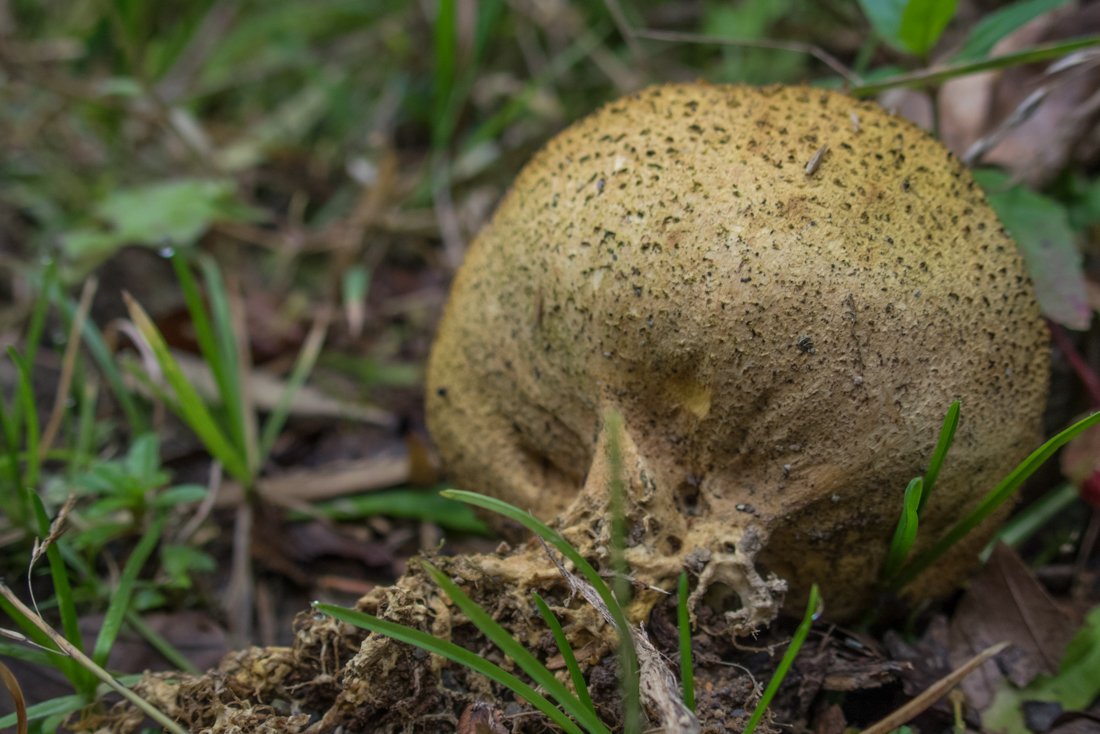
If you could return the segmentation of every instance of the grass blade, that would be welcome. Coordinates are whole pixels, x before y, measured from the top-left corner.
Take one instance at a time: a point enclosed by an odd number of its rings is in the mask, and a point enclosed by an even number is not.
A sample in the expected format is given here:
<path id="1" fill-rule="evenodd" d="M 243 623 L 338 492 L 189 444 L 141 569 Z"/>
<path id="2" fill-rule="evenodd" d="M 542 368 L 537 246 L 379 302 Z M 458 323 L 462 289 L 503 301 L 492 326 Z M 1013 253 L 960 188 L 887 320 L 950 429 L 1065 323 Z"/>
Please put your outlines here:
<path id="1" fill-rule="evenodd" d="M 143 414 L 138 407 L 133 394 L 125 385 L 114 359 L 103 338 L 102 333 L 91 319 L 85 321 L 83 329 L 83 339 L 100 370 L 110 386 L 115 397 L 127 418 L 132 434 L 136 436 L 149 431 L 150 427 Z M 68 325 L 75 319 L 78 306 L 74 300 L 64 297 L 59 299 L 58 304 Z"/>
<path id="2" fill-rule="evenodd" d="M 17 368 L 19 376 L 16 400 L 21 405 L 25 423 L 26 463 L 26 468 L 23 475 L 23 483 L 31 493 L 37 489 L 40 468 L 39 445 L 39 427 L 33 389 L 31 384 L 28 367 L 13 346 L 8 346 L 8 355 Z M 21 427 L 17 423 L 16 432 Z"/>
<path id="3" fill-rule="evenodd" d="M 316 362 L 327 334 L 329 322 L 327 311 L 316 318 L 298 355 L 288 383 L 282 392 L 275 407 L 264 424 L 259 449 L 259 465 L 263 466 L 272 447 L 284 427 L 294 397 L 304 385 Z"/>
<path id="4" fill-rule="evenodd" d="M 0 640 L 0 655 L 26 662 L 47 667 L 55 667 L 60 653 L 52 654 L 48 651 Z"/>
<path id="5" fill-rule="evenodd" d="M 582 673 L 577 662 L 576 658 L 560 624 L 546 603 L 539 594 L 533 592 L 533 596 L 540 613 L 553 634 L 556 643 L 562 654 L 576 691 L 577 696 L 581 704 L 590 711 L 595 711 Z"/>
<path id="6" fill-rule="evenodd" d="M 923 493 L 923 479 L 918 477 L 911 480 L 904 493 L 902 511 L 888 553 L 884 568 L 882 577 L 887 579 L 892 577 L 904 562 L 915 541 L 919 523 L 919 513 L 918 509 Z"/>
<path id="7" fill-rule="evenodd" d="M 46 650 L 57 651 L 56 656 L 46 665 L 57 668 L 75 688 L 80 676 L 76 662 L 61 653 L 48 636 L 35 626 L 31 620 L 23 614 L 5 598 L 0 595 L 0 609 L 22 629 L 26 638 Z M 0 653 L 19 659 L 26 659 L 30 662 L 36 662 L 27 658 L 20 654 L 10 653 L 0 648 Z M 25 648 L 16 648 L 31 653 L 36 651 Z"/>
<path id="8" fill-rule="evenodd" d="M 440 0 L 437 7 L 433 42 L 434 46 L 434 65 L 432 81 L 432 103 L 433 115 L 432 146 L 434 150 L 440 150 L 446 146 L 452 128 L 449 110 L 453 94 L 456 71 L 455 62 L 457 55 L 456 20 L 456 0 Z"/>
<path id="9" fill-rule="evenodd" d="M 14 526 L 26 529 L 30 529 L 32 511 L 30 507 L 29 500 L 20 469 L 19 459 L 18 436 L 4 406 L 2 395 L 0 395 L 0 433 L 4 439 L 6 459 L 5 465 L 16 494 L 16 503 L 5 507 L 11 514 L 11 520 Z"/>
<path id="10" fill-rule="evenodd" d="M 693 679 L 693 665 L 691 645 L 690 617 L 688 607 L 688 578 L 686 572 L 681 572 L 678 588 L 678 622 L 681 668 L 681 678 L 683 693 L 683 700 L 688 709 L 695 713 L 695 703 Z"/>
<path id="11" fill-rule="evenodd" d="M 193 386 L 186 379 L 156 327 L 142 308 L 125 290 L 123 296 L 132 320 L 153 350 L 167 381 L 174 390 L 178 399 L 181 415 L 203 442 L 207 449 L 233 476 L 244 484 L 251 485 L 252 478 L 240 453 L 226 438 Z"/>
<path id="12" fill-rule="evenodd" d="M 249 454 L 248 432 L 245 423 L 245 397 L 243 390 L 236 332 L 233 327 L 234 322 L 227 289 L 221 273 L 214 259 L 206 255 L 200 259 L 210 302 L 218 357 L 223 375 L 224 387 L 219 383 L 223 401 L 229 413 L 230 432 L 240 455 L 246 458 Z M 246 464 L 252 469 L 251 463 L 246 460 Z"/>
<path id="13" fill-rule="evenodd" d="M 979 60 L 933 66 L 922 70 L 900 74 L 877 81 L 853 87 L 850 92 L 853 96 L 862 98 L 876 95 L 888 89 L 904 86 L 918 86 L 941 83 L 955 77 L 991 70 L 995 70 L 1048 60 L 1060 57 L 1075 51 L 1100 44 L 1100 35 L 1093 35 L 1061 42 L 1036 46 L 1016 52 Z"/>
<path id="14" fill-rule="evenodd" d="M 495 644 L 538 684 L 555 698 L 559 704 L 592 734 L 609 734 L 607 729 L 595 714 L 592 708 L 587 708 L 543 665 L 506 630 L 487 613 L 467 596 L 446 575 L 430 564 L 425 562 L 424 567 L 431 577 L 468 618 Z"/>
<path id="15" fill-rule="evenodd" d="M 58 545 L 59 541 L 55 540 L 47 545 L 46 552 L 65 637 L 73 647 L 83 652 L 83 640 L 67 568 Z M 31 492 L 30 497 L 40 528 L 45 528 L 45 532 L 40 530 L 40 540 L 44 540 L 50 536 L 51 524 L 41 499 L 37 493 Z M 91 694 L 95 689 L 94 676 L 87 670 L 74 665 L 77 678 L 71 680 L 78 692 Z"/>
<path id="16" fill-rule="evenodd" d="M 946 416 L 928 469 L 924 475 L 923 489 L 917 509 L 917 517 L 921 516 L 929 496 L 941 470 L 946 455 L 952 444 L 958 426 L 960 409 L 960 401 L 955 401 L 951 406 Z"/>
<path id="17" fill-rule="evenodd" d="M 569 734 L 583 734 L 582 730 L 567 716 L 548 700 L 522 681 L 491 662 L 457 645 L 412 628 L 377 618 L 371 615 L 329 604 L 314 603 L 315 609 L 336 619 L 443 656 L 470 669 L 482 674 L 508 688 L 533 705 Z"/>
<path id="18" fill-rule="evenodd" d="M 176 250 L 172 255 L 171 260 L 181 287 L 202 356 L 207 361 L 219 390 L 223 403 L 226 403 L 229 387 L 225 373 L 225 365 L 223 364 L 197 283 L 191 271 L 190 265 L 180 251 Z"/>
<path id="19" fill-rule="evenodd" d="M 985 548 L 980 555 L 982 562 L 988 561 L 997 542 L 1003 542 L 1012 547 L 1017 547 L 1058 514 L 1075 503 L 1080 496 L 1079 491 L 1073 484 L 1065 483 L 1049 491 L 1031 505 L 1011 518 Z"/>
<path id="20" fill-rule="evenodd" d="M 607 433 L 606 451 L 609 469 L 609 501 L 612 526 L 610 536 L 610 553 L 612 568 L 614 572 L 614 595 L 620 606 L 628 604 L 631 597 L 631 585 L 629 579 L 629 568 L 625 559 L 626 522 L 624 513 L 625 491 L 622 453 L 623 419 L 617 410 L 611 409 L 604 414 L 604 429 Z M 620 683 L 623 696 L 625 734 L 636 734 L 640 731 L 639 670 L 633 665 L 627 665 L 625 657 Z M 620 639 L 620 655 L 624 655 L 625 647 L 633 649 L 633 640 L 627 634 Z"/>
<path id="21" fill-rule="evenodd" d="M 595 590 L 614 618 L 620 638 L 624 670 L 632 671 L 634 676 L 638 675 L 637 657 L 631 639 L 631 628 L 622 609 L 603 580 L 587 560 L 578 552 L 558 533 L 532 515 L 498 499 L 476 493 L 460 490 L 446 490 L 440 493 L 444 497 L 461 500 L 470 504 L 488 509 L 518 522 L 541 537 L 571 561 Z"/>
<path id="22" fill-rule="evenodd" d="M 55 259 L 51 259 L 43 273 L 40 289 L 31 318 L 24 345 L 24 352 L 28 364 L 34 365 L 38 349 L 44 329 L 50 299 L 57 275 L 57 265 Z"/>
<path id="23" fill-rule="evenodd" d="M 71 695 L 53 699 L 28 707 L 26 713 L 28 721 L 34 721 L 57 715 L 66 715 L 82 708 L 91 702 L 91 698 L 81 695 Z M 16 713 L 0 718 L 0 729 L 10 728 L 16 724 Z"/>
<path id="24" fill-rule="evenodd" d="M 142 568 L 159 541 L 168 515 L 162 511 L 156 517 L 131 554 L 120 577 L 118 586 L 110 597 L 110 602 L 92 654 L 93 661 L 102 667 L 106 666 L 109 653 L 117 637 L 129 607 L 135 583 Z"/>
<path id="25" fill-rule="evenodd" d="M 1097 412 L 1069 427 L 1046 442 L 1019 465 L 962 520 L 932 547 L 904 566 L 889 585 L 894 592 L 899 591 L 914 580 L 950 548 L 976 527 L 1014 493 L 1019 486 L 1062 446 L 1089 427 L 1100 422 L 1100 412 Z"/>
<path id="26" fill-rule="evenodd" d="M 791 666 L 811 628 L 813 623 L 820 615 L 823 609 L 818 588 L 815 583 L 811 590 L 809 602 L 803 620 L 797 629 L 781 661 L 763 694 L 742 734 L 752 734 Z"/>

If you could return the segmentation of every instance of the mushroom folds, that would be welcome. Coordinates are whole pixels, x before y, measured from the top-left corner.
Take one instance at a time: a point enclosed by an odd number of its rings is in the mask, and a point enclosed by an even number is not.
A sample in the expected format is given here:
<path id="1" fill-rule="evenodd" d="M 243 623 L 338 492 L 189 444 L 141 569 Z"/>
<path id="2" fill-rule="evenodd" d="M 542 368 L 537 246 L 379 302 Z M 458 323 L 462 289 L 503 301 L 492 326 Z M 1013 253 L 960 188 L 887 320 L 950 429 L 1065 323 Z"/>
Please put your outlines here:
<path id="1" fill-rule="evenodd" d="M 602 416 L 609 407 L 622 412 L 628 493 L 628 558 L 641 582 L 669 588 L 682 568 L 699 574 L 698 589 L 743 632 L 774 617 L 788 583 L 795 599 L 818 582 L 832 618 L 851 618 L 872 599 L 908 479 L 923 473 L 950 402 L 963 401 L 961 428 L 922 519 L 921 539 L 936 539 L 1034 447 L 1049 373 L 1047 336 L 1029 279 L 1013 244 L 964 166 L 921 129 L 870 104 L 822 90 L 689 84 L 656 87 L 610 104 L 556 136 L 525 168 L 490 223 L 474 242 L 455 282 L 429 365 L 428 424 L 456 486 L 494 495 L 550 519 L 592 554 L 601 555 L 610 531 Z M 993 526 L 987 524 L 917 582 L 920 592 L 942 591 L 960 579 Z"/>

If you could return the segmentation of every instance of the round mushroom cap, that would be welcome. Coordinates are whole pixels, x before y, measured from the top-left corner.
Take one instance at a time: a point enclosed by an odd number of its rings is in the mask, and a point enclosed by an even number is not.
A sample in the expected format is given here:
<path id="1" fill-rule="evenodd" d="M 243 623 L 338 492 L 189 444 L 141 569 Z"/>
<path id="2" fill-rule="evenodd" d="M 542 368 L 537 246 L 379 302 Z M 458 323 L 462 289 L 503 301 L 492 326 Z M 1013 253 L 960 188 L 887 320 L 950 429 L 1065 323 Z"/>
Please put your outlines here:
<path id="1" fill-rule="evenodd" d="M 873 105 L 833 92 L 805 88 L 682 84 L 651 88 L 607 105 L 551 140 L 521 172 L 503 203 L 472 246 L 456 278 L 432 354 L 428 374 L 427 422 L 456 486 L 496 496 L 567 528 L 583 526 L 603 544 L 609 536 L 604 410 L 621 411 L 628 492 L 628 558 L 641 582 L 669 588 L 684 567 L 699 575 L 699 588 L 744 631 L 775 616 L 787 581 L 798 604 L 816 581 L 832 619 L 851 619 L 873 599 L 908 481 L 925 471 L 949 405 L 962 401 L 960 429 L 922 517 L 917 550 L 926 547 L 966 513 L 1035 447 L 1049 372 L 1048 338 L 1032 286 L 1015 246 L 963 164 L 925 132 Z M 916 583 L 919 593 L 941 593 L 960 581 L 994 527 L 988 522 Z"/>

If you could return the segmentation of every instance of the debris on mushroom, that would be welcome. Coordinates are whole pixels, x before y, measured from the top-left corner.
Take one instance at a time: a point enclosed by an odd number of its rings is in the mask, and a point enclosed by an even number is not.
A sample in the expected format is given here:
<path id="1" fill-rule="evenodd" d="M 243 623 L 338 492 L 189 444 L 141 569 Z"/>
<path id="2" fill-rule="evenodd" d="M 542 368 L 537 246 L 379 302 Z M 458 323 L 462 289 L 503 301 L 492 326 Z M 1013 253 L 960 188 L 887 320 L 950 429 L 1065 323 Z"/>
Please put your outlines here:
<path id="1" fill-rule="evenodd" d="M 429 365 L 428 421 L 455 485 L 496 496 L 551 520 L 586 553 L 604 559 L 609 540 L 608 471 L 600 416 L 613 407 L 624 415 L 624 462 L 627 473 L 627 557 L 639 584 L 668 588 L 685 568 L 699 577 L 694 597 L 722 610 L 740 634 L 771 621 L 790 587 L 792 602 L 803 603 L 813 582 L 820 584 L 828 615 L 840 621 L 858 614 L 872 599 L 908 480 L 924 471 L 945 412 L 954 399 L 962 400 L 963 422 L 922 519 L 919 546 L 937 538 L 1035 446 L 1049 369 L 1047 337 L 1031 285 L 1014 245 L 962 164 L 921 129 L 870 104 L 823 90 L 685 84 L 653 88 L 610 104 L 553 139 L 525 168 L 491 222 L 474 242 L 454 285 Z M 960 581 L 997 521 L 995 517 L 916 582 L 915 592 L 935 594 Z M 657 591 L 638 592 L 635 615 L 657 601 Z"/>

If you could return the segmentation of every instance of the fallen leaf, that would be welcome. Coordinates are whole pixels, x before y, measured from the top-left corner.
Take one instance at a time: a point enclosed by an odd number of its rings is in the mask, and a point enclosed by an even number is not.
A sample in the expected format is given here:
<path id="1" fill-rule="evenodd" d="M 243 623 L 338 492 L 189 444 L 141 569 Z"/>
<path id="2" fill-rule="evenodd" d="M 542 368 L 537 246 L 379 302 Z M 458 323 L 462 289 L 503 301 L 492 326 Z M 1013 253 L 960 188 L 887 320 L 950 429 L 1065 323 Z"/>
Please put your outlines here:
<path id="1" fill-rule="evenodd" d="M 974 177 L 987 192 L 988 200 L 1005 228 L 1011 233 L 1033 279 L 1037 297 L 1045 316 L 1072 329 L 1083 330 L 1088 329 L 1092 313 L 1086 293 L 1081 254 L 1078 250 L 1064 206 L 1021 185 L 1003 189 L 1009 179 L 1007 175 L 990 169 L 974 170 Z"/>
<path id="2" fill-rule="evenodd" d="M 1001 542 L 994 550 L 990 559 L 961 600 L 947 632 L 950 664 L 957 667 L 977 653 L 1002 641 L 1011 641 L 1012 647 L 984 664 L 961 684 L 972 707 L 980 712 L 991 704 L 1005 676 L 1017 686 L 1026 686 L 1042 671 L 1053 674 L 1073 633 L 1070 621 L 1056 605 L 1013 549 Z"/>

